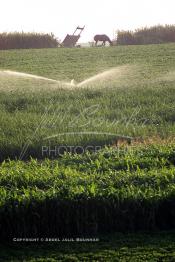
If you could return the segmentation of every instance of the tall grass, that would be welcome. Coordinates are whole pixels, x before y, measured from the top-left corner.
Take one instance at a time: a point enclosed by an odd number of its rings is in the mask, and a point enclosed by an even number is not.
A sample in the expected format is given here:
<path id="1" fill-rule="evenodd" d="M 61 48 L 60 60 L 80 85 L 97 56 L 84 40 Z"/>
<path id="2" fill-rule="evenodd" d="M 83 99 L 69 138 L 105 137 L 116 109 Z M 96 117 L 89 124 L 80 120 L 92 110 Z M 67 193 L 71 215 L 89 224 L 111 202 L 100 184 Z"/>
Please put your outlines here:
<path id="1" fill-rule="evenodd" d="M 156 25 L 158 26 L 153 26 L 149 28 L 147 27 L 139 29 L 138 29 L 135 31 L 118 31 L 117 34 L 117 44 L 122 45 L 149 44 L 158 44 L 162 43 L 175 42 L 175 25 L 164 25 L 166 26 Z"/>
<path id="2" fill-rule="evenodd" d="M 55 36 L 51 33 L 52 34 L 33 33 L 15 32 L 7 33 L 5 32 L 0 34 L 0 48 L 1 50 L 12 49 L 19 49 L 38 48 L 53 48 L 58 47 L 59 42 L 58 41 Z"/>

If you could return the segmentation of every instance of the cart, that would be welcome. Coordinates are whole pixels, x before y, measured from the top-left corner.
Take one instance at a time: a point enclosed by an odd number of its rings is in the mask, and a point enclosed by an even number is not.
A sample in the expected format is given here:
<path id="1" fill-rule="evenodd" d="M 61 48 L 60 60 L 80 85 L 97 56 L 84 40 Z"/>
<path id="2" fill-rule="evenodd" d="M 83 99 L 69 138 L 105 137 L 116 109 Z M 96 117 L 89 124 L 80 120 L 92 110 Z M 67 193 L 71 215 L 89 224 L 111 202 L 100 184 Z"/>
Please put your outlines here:
<path id="1" fill-rule="evenodd" d="M 80 37 L 83 30 L 84 30 L 85 26 L 84 27 L 80 27 L 78 26 L 72 35 L 67 34 L 67 35 L 62 43 L 63 48 L 64 47 L 68 47 L 71 48 L 76 46 L 76 44 L 78 41 Z"/>

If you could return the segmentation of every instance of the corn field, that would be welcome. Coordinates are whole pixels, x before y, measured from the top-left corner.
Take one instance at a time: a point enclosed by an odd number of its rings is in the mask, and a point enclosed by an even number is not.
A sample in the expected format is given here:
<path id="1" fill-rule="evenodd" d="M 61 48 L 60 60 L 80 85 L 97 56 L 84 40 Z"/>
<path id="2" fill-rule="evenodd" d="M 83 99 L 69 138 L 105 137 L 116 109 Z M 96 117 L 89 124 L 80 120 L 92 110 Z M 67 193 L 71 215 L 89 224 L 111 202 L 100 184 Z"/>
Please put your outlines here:
<path id="1" fill-rule="evenodd" d="M 74 155 L 66 154 L 61 158 L 57 160 L 45 160 L 41 162 L 37 160 L 32 159 L 28 162 L 18 161 L 4 161 L 0 167 L 0 227 L 2 239 L 10 240 L 14 237 L 40 237 L 89 236 L 119 231 L 128 232 L 133 232 L 143 230 L 171 229 L 175 228 L 175 148 L 172 146 L 157 146 L 153 145 L 146 148 L 144 147 L 128 149 L 111 149 L 107 148 L 95 154 Z"/>

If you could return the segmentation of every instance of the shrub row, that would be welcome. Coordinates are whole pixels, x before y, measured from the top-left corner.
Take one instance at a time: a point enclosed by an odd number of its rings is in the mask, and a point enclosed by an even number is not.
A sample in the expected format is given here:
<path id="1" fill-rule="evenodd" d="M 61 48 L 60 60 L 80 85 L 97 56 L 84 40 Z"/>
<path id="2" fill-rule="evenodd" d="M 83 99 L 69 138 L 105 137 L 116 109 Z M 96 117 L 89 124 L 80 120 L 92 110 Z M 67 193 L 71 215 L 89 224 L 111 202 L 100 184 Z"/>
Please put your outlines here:
<path id="1" fill-rule="evenodd" d="M 175 25 L 168 25 L 164 26 L 158 25 L 160 26 L 154 26 L 149 28 L 145 27 L 146 28 L 139 29 L 135 31 L 118 31 L 117 34 L 117 44 L 122 45 L 126 45 L 145 44 L 158 44 L 162 43 L 175 42 Z"/>
<path id="2" fill-rule="evenodd" d="M 0 36 L 0 48 L 1 50 L 12 49 L 19 49 L 38 48 L 53 48 L 58 47 L 59 42 L 58 41 L 55 36 L 51 33 L 52 34 L 33 33 L 27 33 L 21 32 L 23 33 L 17 32 L 14 32 L 10 33 L 1 33 Z"/>

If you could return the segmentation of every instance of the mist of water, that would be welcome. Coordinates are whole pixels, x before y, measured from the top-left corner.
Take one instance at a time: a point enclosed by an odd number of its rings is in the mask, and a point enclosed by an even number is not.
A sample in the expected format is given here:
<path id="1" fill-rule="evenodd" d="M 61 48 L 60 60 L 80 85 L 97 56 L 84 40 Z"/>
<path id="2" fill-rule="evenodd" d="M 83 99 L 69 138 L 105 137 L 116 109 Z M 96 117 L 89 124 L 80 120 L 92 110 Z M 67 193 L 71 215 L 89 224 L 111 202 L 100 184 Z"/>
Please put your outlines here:
<path id="1" fill-rule="evenodd" d="M 29 78 L 41 80 L 55 83 L 61 86 L 70 87 L 72 88 L 77 87 L 83 87 L 90 86 L 96 84 L 103 83 L 106 81 L 112 81 L 119 78 L 125 73 L 127 72 L 128 68 L 128 66 L 124 65 L 126 66 L 120 66 L 113 68 L 112 68 L 101 73 L 99 73 L 91 77 L 86 79 L 79 83 L 76 83 L 74 79 L 73 78 L 70 82 L 66 82 L 49 78 L 44 77 L 36 75 L 26 73 L 7 70 L 0 71 L 0 75 L 12 76 L 16 77 L 25 78 Z"/>

